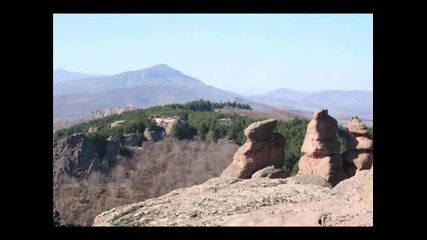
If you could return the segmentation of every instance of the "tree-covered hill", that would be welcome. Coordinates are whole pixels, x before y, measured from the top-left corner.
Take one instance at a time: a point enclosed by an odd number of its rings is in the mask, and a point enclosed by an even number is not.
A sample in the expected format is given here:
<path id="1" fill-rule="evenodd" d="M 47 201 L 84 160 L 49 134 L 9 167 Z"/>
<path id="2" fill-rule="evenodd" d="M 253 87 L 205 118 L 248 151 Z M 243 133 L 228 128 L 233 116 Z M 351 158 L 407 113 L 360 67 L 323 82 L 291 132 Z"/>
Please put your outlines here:
<path id="1" fill-rule="evenodd" d="M 155 123 L 148 118 L 153 115 L 166 117 L 171 116 L 178 116 L 183 120 L 188 121 L 193 134 L 189 135 L 183 135 L 183 132 L 176 128 L 172 132 L 172 136 L 181 139 L 209 139 L 215 141 L 219 139 L 224 138 L 231 140 L 240 145 L 244 144 L 246 140 L 243 130 L 256 120 L 246 116 L 216 112 L 215 109 L 220 109 L 226 107 L 246 109 L 251 109 L 249 105 L 232 102 L 219 103 L 215 103 L 209 101 L 199 100 L 183 104 L 171 104 L 162 106 L 158 106 L 126 112 L 97 119 L 75 125 L 65 129 L 60 129 L 54 133 L 54 140 L 64 138 L 79 132 L 87 133 L 91 126 L 96 126 L 100 127 L 100 131 L 86 134 L 95 141 L 101 147 L 105 145 L 104 142 L 110 135 L 118 139 L 122 139 L 124 134 L 135 133 L 140 144 L 145 141 L 143 134 L 146 129 L 154 129 Z M 300 149 L 302 145 L 306 131 L 308 120 L 300 119 L 295 119 L 288 121 L 278 121 L 277 132 L 285 136 L 286 140 L 285 156 L 284 163 L 285 168 L 289 173 L 296 174 L 298 170 L 297 163 L 301 156 Z M 341 152 L 346 151 L 345 140 L 351 136 L 345 128 L 339 126 L 338 135 L 338 139 L 341 144 Z M 119 120 L 126 120 L 124 124 L 115 128 L 108 128 L 108 125 Z M 220 124 L 220 118 L 228 118 L 233 120 L 229 126 Z M 373 128 L 370 128 L 370 137 L 373 138 Z"/>

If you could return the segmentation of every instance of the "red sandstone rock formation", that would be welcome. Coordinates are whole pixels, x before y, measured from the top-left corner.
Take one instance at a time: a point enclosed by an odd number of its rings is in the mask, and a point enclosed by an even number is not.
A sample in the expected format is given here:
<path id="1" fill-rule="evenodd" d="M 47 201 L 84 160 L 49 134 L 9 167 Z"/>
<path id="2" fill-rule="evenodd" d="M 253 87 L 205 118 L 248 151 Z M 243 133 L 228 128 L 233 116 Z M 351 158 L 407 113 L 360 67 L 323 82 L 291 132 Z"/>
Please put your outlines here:
<path id="1" fill-rule="evenodd" d="M 329 115 L 327 110 L 322 110 L 315 113 L 312 119 L 308 125 L 306 135 L 301 150 L 304 154 L 299 161 L 299 175 L 310 174 L 315 174 L 320 176 L 333 185 L 346 178 L 348 178 L 343 169 L 343 160 L 340 154 L 340 145 L 336 138 L 337 132 L 337 121 Z"/>
<path id="2" fill-rule="evenodd" d="M 344 163 L 344 168 L 349 176 L 353 176 L 359 171 L 371 168 L 373 161 L 373 151 L 372 153 L 373 145 L 373 141 L 368 138 L 368 130 L 365 124 L 357 117 L 352 117 L 348 124 L 348 128 L 349 132 L 353 135 L 351 139 L 347 142 L 347 148 L 350 149 L 343 153 Z"/>
<path id="3" fill-rule="evenodd" d="M 254 123 L 244 130 L 247 138 L 247 142 L 239 148 L 233 157 L 233 161 L 224 171 L 221 176 L 222 177 L 251 178 L 253 173 L 268 166 L 273 166 L 278 169 L 282 169 L 284 155 L 285 139 L 282 135 L 273 132 L 277 124 L 277 121 L 273 119 L 263 121 Z"/>

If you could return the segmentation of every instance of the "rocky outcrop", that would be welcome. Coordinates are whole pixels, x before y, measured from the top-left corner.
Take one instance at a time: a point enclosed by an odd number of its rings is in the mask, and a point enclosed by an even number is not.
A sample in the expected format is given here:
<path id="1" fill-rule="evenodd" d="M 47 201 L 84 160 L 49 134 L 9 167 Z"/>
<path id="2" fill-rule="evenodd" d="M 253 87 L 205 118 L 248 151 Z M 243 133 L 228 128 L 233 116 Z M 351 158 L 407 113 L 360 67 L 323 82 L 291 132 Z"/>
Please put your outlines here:
<path id="1" fill-rule="evenodd" d="M 108 128 L 115 128 L 120 126 L 124 124 L 125 123 L 127 122 L 124 120 L 119 120 L 117 121 L 116 121 L 112 123 L 108 124 Z"/>
<path id="2" fill-rule="evenodd" d="M 137 107 L 131 104 L 127 104 L 127 105 L 115 107 L 113 108 L 99 109 L 93 112 L 92 113 L 95 118 L 100 118 L 108 116 L 114 114 L 120 114 L 124 112 L 135 110 L 137 109 Z"/>
<path id="3" fill-rule="evenodd" d="M 92 171 L 104 172 L 108 171 L 108 167 L 115 162 L 117 155 L 120 155 L 121 149 L 118 141 L 114 140 L 107 140 L 105 149 L 97 149 L 103 146 L 96 146 L 93 140 L 87 137 L 82 133 L 76 133 L 66 138 L 53 143 L 53 167 L 54 181 L 60 183 L 62 176 L 66 175 L 78 178 L 87 177 Z"/>
<path id="4" fill-rule="evenodd" d="M 355 201 L 359 202 L 361 201 L 371 203 L 373 202 L 373 167 L 369 170 L 362 170 L 357 172 L 356 175 L 339 183 L 339 184 L 334 187 L 334 192 L 338 193 L 350 201 Z"/>
<path id="5" fill-rule="evenodd" d="M 61 217 L 59 211 L 58 211 L 55 209 L 53 209 L 53 227 L 81 227 L 80 225 L 74 224 L 66 224 L 62 223 Z"/>
<path id="6" fill-rule="evenodd" d="M 282 169 L 278 169 L 273 166 L 269 166 L 257 171 L 254 174 L 253 173 L 251 178 L 272 178 L 270 179 L 279 178 L 286 178 L 290 176 L 287 172 Z"/>
<path id="7" fill-rule="evenodd" d="M 187 121 L 181 120 L 178 116 L 172 117 L 154 116 L 150 116 L 149 119 L 156 123 L 156 127 L 152 129 L 146 129 L 144 133 L 144 137 L 149 141 L 157 142 L 163 139 L 167 136 L 171 136 L 174 126 L 178 126 L 182 132 L 183 136 L 190 136 L 194 135 Z"/>
<path id="8" fill-rule="evenodd" d="M 176 125 L 177 125 L 183 130 L 186 135 L 189 135 L 191 132 L 188 122 L 180 119 L 178 118 L 168 117 L 166 118 L 162 117 L 160 118 L 155 118 L 154 121 L 156 122 L 156 126 L 163 128 L 166 136 L 170 136 L 172 132 L 173 127 Z"/>
<path id="9" fill-rule="evenodd" d="M 144 134 L 144 136 L 147 140 L 148 141 L 156 142 L 162 140 L 165 136 L 165 130 L 162 128 L 157 126 L 152 129 L 145 129 Z"/>
<path id="10" fill-rule="evenodd" d="M 351 139 L 348 140 L 347 145 L 348 150 L 343 153 L 344 164 L 344 168 L 346 172 L 349 176 L 353 176 L 359 171 L 367 169 L 370 169 L 373 163 L 373 141 L 368 138 L 368 129 L 364 123 L 357 117 L 352 117 L 348 124 L 348 130 L 352 135 Z"/>
<path id="11" fill-rule="evenodd" d="M 310 174 L 315 174 L 320 176 L 333 185 L 335 185 L 339 182 L 347 177 L 347 176 L 343 168 L 343 160 L 340 154 L 340 145 L 337 139 L 337 122 L 335 119 L 328 115 L 328 111 L 324 109 L 315 113 L 313 118 L 307 126 L 307 130 L 303 144 L 300 151 L 304 154 L 299 161 L 299 175 Z"/>
<path id="12" fill-rule="evenodd" d="M 369 133 L 367 126 L 356 116 L 351 118 L 348 124 L 348 131 L 356 135 L 365 136 Z"/>
<path id="13" fill-rule="evenodd" d="M 117 207 L 100 214 L 95 218 L 93 226 L 320 226 L 319 219 L 326 216 L 323 222 L 325 226 L 372 226 L 373 220 L 372 203 L 361 201 L 350 201 L 332 189 L 310 184 L 295 183 L 286 179 L 262 179 L 212 178 L 205 183 L 187 188 L 178 189 L 157 198 L 152 198 L 138 203 Z"/>
<path id="14" fill-rule="evenodd" d="M 275 133 L 274 130 L 277 124 L 277 121 L 273 119 L 253 123 L 247 128 L 246 128 L 244 133 L 247 138 L 246 143 L 240 147 L 234 155 L 232 163 L 225 169 L 221 175 L 221 177 L 252 178 L 250 177 L 257 171 L 269 166 L 273 166 L 278 169 L 281 169 L 283 165 L 285 142 L 285 138 L 278 133 Z"/>
<path id="15" fill-rule="evenodd" d="M 107 166 L 111 165 L 115 163 L 118 156 L 121 155 L 121 148 L 120 141 L 116 139 L 110 137 L 106 142 L 107 142 L 107 145 L 104 156 L 103 156 L 106 161 L 107 159 Z"/>
<path id="16" fill-rule="evenodd" d="M 99 132 L 101 128 L 98 126 L 93 125 L 88 129 L 88 133 Z"/>
<path id="17" fill-rule="evenodd" d="M 135 133 L 132 133 L 128 134 L 124 134 L 124 144 L 127 146 L 137 146 L 138 144 L 138 140 Z"/>

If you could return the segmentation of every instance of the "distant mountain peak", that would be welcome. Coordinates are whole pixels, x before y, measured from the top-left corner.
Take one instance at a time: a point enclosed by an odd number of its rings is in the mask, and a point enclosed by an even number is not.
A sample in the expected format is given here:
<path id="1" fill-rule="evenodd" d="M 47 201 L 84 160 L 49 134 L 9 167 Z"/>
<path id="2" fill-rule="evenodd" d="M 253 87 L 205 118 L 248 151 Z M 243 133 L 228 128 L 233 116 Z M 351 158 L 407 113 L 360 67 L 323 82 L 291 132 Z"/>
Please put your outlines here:
<path id="1" fill-rule="evenodd" d="M 149 71 L 166 72 L 170 72 L 179 73 L 183 74 L 181 72 L 177 70 L 170 67 L 169 65 L 165 64 L 158 64 L 141 70 L 142 71 Z"/>
<path id="2" fill-rule="evenodd" d="M 123 72 L 110 76 L 87 79 L 82 79 L 82 81 L 75 81 L 61 84 L 57 84 L 54 93 L 57 95 L 62 95 L 96 93 L 113 90 L 146 86 L 154 86 L 166 88 L 166 89 L 175 87 L 177 88 L 194 89 L 197 87 L 208 87 L 201 81 L 172 68 L 166 64 L 159 64 L 143 69 Z"/>
<path id="3" fill-rule="evenodd" d="M 121 74 L 136 74 L 140 75 L 142 79 L 166 78 L 175 77 L 183 77 L 191 79 L 194 79 L 186 75 L 180 71 L 170 67 L 169 65 L 165 64 L 159 64 L 140 70 L 133 71 L 129 72 L 125 72 Z"/>
<path id="4" fill-rule="evenodd" d="M 162 64 L 158 64 L 151 67 L 148 68 L 172 68 L 168 65 L 163 63 Z"/>
<path id="5" fill-rule="evenodd" d="M 143 69 L 124 72 L 109 76 L 66 82 L 54 85 L 54 115 L 57 117 L 72 117 L 82 115 L 89 114 L 96 109 L 103 109 L 125 104 L 130 103 L 139 107 L 145 107 L 175 103 L 181 103 L 196 100 L 201 98 L 213 101 L 221 101 L 235 96 L 235 94 L 206 85 L 201 81 L 172 68 L 166 64 L 159 64 Z"/>

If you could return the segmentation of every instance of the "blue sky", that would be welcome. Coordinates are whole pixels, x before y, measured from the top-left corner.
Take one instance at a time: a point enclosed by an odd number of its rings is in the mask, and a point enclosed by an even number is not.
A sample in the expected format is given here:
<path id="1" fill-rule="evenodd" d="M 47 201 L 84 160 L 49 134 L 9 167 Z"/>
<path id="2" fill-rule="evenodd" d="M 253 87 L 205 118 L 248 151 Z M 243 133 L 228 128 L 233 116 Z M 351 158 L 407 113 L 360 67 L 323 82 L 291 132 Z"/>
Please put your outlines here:
<path id="1" fill-rule="evenodd" d="M 126 71 L 143 69 L 157 64 L 164 63 L 172 67 L 215 87 L 243 94 L 260 94 L 279 88 L 285 88 L 303 91 L 316 91 L 328 89 L 355 90 L 373 90 L 373 14 L 54 14 L 54 67 L 78 72 L 97 74 L 115 74 Z"/>

